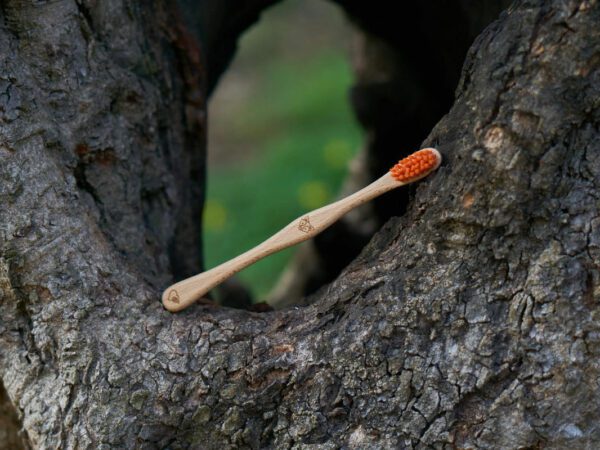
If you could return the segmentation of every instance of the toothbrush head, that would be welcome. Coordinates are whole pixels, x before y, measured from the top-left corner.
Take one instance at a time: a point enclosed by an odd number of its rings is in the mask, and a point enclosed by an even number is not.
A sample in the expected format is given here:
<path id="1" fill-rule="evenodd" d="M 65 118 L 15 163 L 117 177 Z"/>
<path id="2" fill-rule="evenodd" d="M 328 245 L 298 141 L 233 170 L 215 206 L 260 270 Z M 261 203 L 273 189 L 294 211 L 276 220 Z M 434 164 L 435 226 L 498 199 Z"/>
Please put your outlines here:
<path id="1" fill-rule="evenodd" d="M 435 148 L 426 148 L 416 152 L 401 160 L 389 170 L 394 179 L 405 184 L 424 177 L 439 167 L 441 163 L 441 155 Z"/>

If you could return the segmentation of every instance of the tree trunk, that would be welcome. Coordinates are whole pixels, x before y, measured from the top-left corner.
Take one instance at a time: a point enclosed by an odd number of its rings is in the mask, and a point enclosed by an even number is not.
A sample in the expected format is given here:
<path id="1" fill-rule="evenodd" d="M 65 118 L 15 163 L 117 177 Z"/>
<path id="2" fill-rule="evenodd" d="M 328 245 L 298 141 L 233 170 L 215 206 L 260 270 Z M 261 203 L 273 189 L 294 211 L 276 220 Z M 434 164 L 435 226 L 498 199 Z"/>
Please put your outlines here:
<path id="1" fill-rule="evenodd" d="M 600 443 L 600 366 L 598 362 L 600 338 L 600 160 L 593 156 L 600 146 L 600 7 L 597 1 L 519 1 L 479 36 L 467 55 L 452 109 L 433 129 L 423 145 L 435 145 L 444 154 L 444 165 L 417 189 L 405 215 L 390 219 L 351 265 L 333 283 L 314 294 L 308 307 L 262 314 L 197 306 L 175 316 L 161 309 L 159 294 L 164 285 L 199 269 L 199 220 L 204 176 L 205 96 L 214 79 L 205 55 L 218 54 L 223 68 L 233 48 L 217 51 L 219 40 L 205 33 L 199 50 L 174 9 L 161 2 L 132 2 L 127 0 L 34 2 L 3 0 L 0 20 L 0 376 L 7 395 L 0 388 L 0 434 L 33 448 L 323 448 L 596 448 Z M 248 24 L 268 2 L 258 2 L 233 21 Z M 213 33 L 239 29 L 227 23 Z"/>

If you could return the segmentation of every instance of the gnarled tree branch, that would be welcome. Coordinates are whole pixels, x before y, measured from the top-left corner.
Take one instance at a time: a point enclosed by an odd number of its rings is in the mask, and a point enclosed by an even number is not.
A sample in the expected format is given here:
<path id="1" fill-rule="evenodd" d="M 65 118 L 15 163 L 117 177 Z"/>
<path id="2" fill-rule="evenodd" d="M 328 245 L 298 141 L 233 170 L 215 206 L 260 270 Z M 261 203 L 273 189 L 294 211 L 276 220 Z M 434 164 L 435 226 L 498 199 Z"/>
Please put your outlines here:
<path id="1" fill-rule="evenodd" d="M 338 279 L 315 295 L 311 307 L 263 314 L 201 307 L 174 316 L 160 308 L 159 289 L 167 283 L 174 258 L 187 256 L 172 248 L 189 204 L 192 152 L 186 137 L 190 128 L 184 75 L 173 63 L 178 45 L 141 5 L 114 0 L 107 3 L 123 12 L 118 28 L 99 3 L 82 15 L 74 2 L 53 2 L 37 5 L 5 1 L 0 42 L 0 118 L 0 289 L 0 377 L 34 448 L 300 448 L 304 446 L 364 448 L 468 447 L 495 448 L 587 446 L 600 441 L 596 421 L 599 399 L 597 357 L 600 263 L 598 224 L 600 165 L 594 153 L 599 143 L 598 2 L 520 1 L 482 33 L 470 50 L 452 110 L 436 125 L 425 144 L 436 142 L 447 161 L 437 174 L 419 187 L 406 215 L 390 220 Z"/>

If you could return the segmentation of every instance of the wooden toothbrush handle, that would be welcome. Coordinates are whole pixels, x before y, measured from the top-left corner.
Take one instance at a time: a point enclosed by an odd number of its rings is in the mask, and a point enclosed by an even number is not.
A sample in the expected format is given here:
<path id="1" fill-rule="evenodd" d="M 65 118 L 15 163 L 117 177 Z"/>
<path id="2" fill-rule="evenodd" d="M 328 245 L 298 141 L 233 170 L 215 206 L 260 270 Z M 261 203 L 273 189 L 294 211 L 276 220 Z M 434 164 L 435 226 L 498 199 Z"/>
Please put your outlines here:
<path id="1" fill-rule="evenodd" d="M 273 253 L 313 237 L 331 225 L 350 210 L 390 190 L 420 179 L 426 176 L 439 167 L 442 158 L 440 153 L 434 148 L 426 148 L 418 151 L 401 160 L 383 176 L 363 189 L 341 200 L 313 211 L 293 221 L 280 231 L 254 248 L 233 259 L 210 270 L 179 282 L 166 289 L 163 294 L 162 299 L 165 308 L 173 312 L 180 311 L 195 302 L 210 290 L 237 272 L 259 260 Z"/>
<path id="2" fill-rule="evenodd" d="M 350 210 L 388 191 L 404 184 L 395 179 L 387 172 L 384 176 L 363 189 L 341 200 L 308 213 L 296 219 L 270 238 L 252 249 L 214 268 L 174 284 L 164 291 L 162 298 L 165 308 L 172 312 L 177 312 L 189 306 L 225 280 L 246 267 L 271 254 L 311 238 L 331 225 Z"/>

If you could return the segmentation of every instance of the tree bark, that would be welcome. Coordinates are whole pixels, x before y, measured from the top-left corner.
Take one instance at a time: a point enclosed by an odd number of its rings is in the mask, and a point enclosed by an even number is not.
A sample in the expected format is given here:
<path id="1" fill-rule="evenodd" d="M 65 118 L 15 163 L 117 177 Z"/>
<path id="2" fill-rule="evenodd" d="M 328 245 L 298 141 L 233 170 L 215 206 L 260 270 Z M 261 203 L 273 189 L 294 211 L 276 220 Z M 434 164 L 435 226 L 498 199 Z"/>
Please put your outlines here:
<path id="1" fill-rule="evenodd" d="M 420 185 L 405 215 L 389 220 L 358 257 L 334 282 L 316 293 L 308 307 L 264 314 L 199 306 L 173 316 L 160 308 L 159 293 L 167 283 L 199 268 L 198 239 L 205 127 L 206 61 L 171 8 L 158 1 L 149 6 L 123 0 L 35 2 L 3 0 L 0 30 L 0 375 L 12 407 L 0 393 L 0 407 L 13 427 L 23 427 L 23 445 L 35 448 L 357 448 L 594 448 L 599 444 L 600 372 L 598 344 L 600 340 L 600 162 L 594 153 L 600 147 L 600 7 L 597 1 L 519 1 L 483 32 L 469 50 L 452 108 L 423 143 L 438 147 L 446 160 L 438 172 Z"/>

